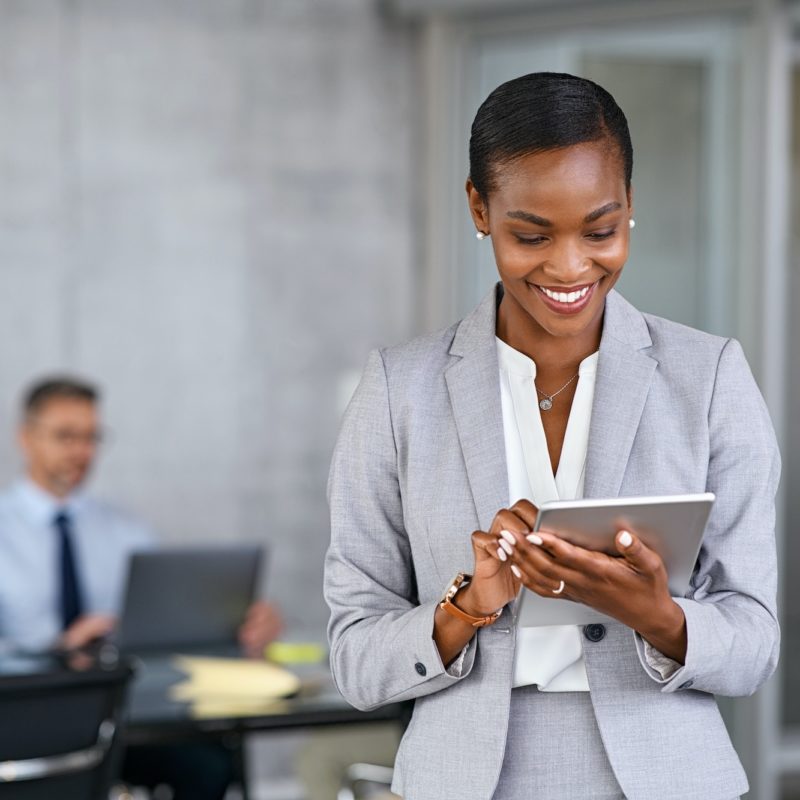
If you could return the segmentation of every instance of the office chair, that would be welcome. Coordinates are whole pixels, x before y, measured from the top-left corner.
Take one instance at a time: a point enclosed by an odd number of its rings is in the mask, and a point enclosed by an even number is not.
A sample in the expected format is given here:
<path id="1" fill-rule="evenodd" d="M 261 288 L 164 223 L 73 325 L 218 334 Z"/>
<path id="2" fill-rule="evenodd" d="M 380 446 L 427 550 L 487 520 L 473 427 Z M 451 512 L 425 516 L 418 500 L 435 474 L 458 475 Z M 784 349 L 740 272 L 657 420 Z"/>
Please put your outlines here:
<path id="1" fill-rule="evenodd" d="M 348 767 L 341 786 L 337 794 L 337 800 L 355 800 L 372 796 L 377 789 L 384 796 L 388 793 L 392 780 L 393 768 L 364 763 L 356 763 Z"/>
<path id="2" fill-rule="evenodd" d="M 82 672 L 63 670 L 24 675 L 0 677 L 0 800 L 107 800 L 116 762 L 115 735 L 119 726 L 126 687 L 133 673 L 129 665 L 106 669 L 92 669 Z"/>

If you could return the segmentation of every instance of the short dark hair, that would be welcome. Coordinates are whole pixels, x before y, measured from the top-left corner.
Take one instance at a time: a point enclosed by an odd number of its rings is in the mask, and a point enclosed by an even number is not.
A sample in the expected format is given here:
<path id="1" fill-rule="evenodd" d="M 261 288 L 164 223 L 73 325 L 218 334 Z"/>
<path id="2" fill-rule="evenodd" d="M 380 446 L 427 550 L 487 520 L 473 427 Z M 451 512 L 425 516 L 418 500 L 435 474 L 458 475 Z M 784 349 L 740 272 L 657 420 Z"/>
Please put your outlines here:
<path id="1" fill-rule="evenodd" d="M 494 188 L 495 168 L 523 156 L 589 142 L 608 140 L 618 148 L 624 170 L 626 190 L 630 188 L 633 162 L 632 145 L 626 117 L 610 93 L 590 80 L 563 73 L 538 72 L 516 78 L 497 87 L 481 105 L 472 124 L 469 150 L 471 182 L 485 201 Z"/>
<path id="2" fill-rule="evenodd" d="M 23 403 L 23 412 L 29 417 L 39 412 L 49 402 L 54 399 L 77 399 L 92 403 L 98 402 L 100 395 L 99 390 L 91 384 L 82 380 L 68 376 L 54 376 L 35 382 L 25 393 Z"/>

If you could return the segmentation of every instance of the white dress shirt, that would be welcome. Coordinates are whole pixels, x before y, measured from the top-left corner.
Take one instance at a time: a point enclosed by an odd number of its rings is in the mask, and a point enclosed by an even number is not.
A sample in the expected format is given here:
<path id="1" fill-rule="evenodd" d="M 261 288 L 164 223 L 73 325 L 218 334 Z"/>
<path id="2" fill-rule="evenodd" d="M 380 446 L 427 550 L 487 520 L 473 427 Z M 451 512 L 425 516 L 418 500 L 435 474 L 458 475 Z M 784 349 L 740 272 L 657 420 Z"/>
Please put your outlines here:
<path id="1" fill-rule="evenodd" d="M 134 551 L 154 547 L 155 540 L 150 530 L 137 520 L 117 509 L 81 494 L 61 500 L 52 496 L 27 479 L 22 479 L 0 494 L 0 639 L 19 647 L 36 650 L 50 647 L 60 634 L 58 535 L 54 523 L 55 515 L 64 510 L 72 520 L 73 542 L 85 613 L 117 614 L 121 603 L 129 555 Z"/>
<path id="2" fill-rule="evenodd" d="M 548 501 L 562 499 L 576 499 L 583 496 L 584 473 L 598 353 L 592 354 L 580 363 L 576 387 L 556 474 L 552 470 L 541 413 L 535 385 L 536 366 L 532 359 L 497 338 L 502 411 L 509 486 L 509 506 L 524 497 L 539 506 Z M 536 684 L 540 691 L 589 691 L 583 655 L 581 631 L 577 625 L 528 627 L 518 629 L 514 668 L 513 687 Z M 555 397 L 553 403 L 565 402 L 563 398 Z M 554 391 L 560 387 L 544 387 Z"/>
<path id="3" fill-rule="evenodd" d="M 597 351 L 580 362 L 577 383 L 560 456 L 557 472 L 553 475 L 541 414 L 535 383 L 536 365 L 531 359 L 497 338 L 502 410 L 509 488 L 509 506 L 524 497 L 538 506 L 550 500 L 582 498 L 584 488 L 584 474 L 598 357 Z M 579 626 L 561 626 L 523 627 L 518 631 L 513 680 L 513 687 L 535 684 L 542 691 L 589 691 L 582 646 L 583 642 Z M 681 667 L 678 663 L 664 655 L 643 639 L 645 663 L 662 679 L 666 679 Z"/>

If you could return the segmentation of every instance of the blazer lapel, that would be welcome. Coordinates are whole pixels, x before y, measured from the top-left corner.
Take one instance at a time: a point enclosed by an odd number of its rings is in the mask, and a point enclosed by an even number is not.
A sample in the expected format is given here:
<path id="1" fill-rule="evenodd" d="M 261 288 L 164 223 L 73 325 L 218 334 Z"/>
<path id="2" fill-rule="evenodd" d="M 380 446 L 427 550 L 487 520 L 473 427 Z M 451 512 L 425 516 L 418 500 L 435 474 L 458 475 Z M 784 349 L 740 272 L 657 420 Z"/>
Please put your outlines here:
<path id="1" fill-rule="evenodd" d="M 631 449 L 658 361 L 641 351 L 653 344 L 645 320 L 637 310 L 614 291 L 607 298 L 599 356 L 587 452 L 584 497 L 616 497 L 619 493 Z"/>
<path id="2" fill-rule="evenodd" d="M 498 294 L 502 287 L 499 283 L 476 310 L 460 323 L 449 352 L 460 359 L 447 369 L 445 376 L 459 440 L 481 529 L 487 530 L 496 512 L 508 504 L 508 481 L 495 335 Z M 587 453 L 584 492 L 585 497 L 614 497 L 619 493 L 631 449 L 657 364 L 656 360 L 641 351 L 653 345 L 643 315 L 613 290 L 606 300 Z"/>
<path id="3" fill-rule="evenodd" d="M 481 529 L 487 531 L 498 510 L 508 505 L 508 483 L 495 334 L 497 295 L 495 289 L 474 312 L 461 322 L 456 333 L 450 353 L 461 358 L 446 371 L 445 376 L 458 436 Z"/>

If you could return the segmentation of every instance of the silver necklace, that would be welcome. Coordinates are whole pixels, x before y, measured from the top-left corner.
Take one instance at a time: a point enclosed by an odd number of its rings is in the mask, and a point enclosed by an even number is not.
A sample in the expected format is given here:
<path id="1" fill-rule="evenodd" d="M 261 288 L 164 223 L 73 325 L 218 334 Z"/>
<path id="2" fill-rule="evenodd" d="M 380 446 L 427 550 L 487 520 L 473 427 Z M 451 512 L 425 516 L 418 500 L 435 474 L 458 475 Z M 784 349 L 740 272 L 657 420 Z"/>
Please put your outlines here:
<path id="1" fill-rule="evenodd" d="M 549 411 L 552 407 L 554 398 L 563 391 L 578 377 L 579 373 L 577 373 L 569 379 L 562 387 L 555 392 L 549 395 L 542 391 L 534 383 L 537 393 L 543 398 L 537 403 L 542 411 Z"/>

